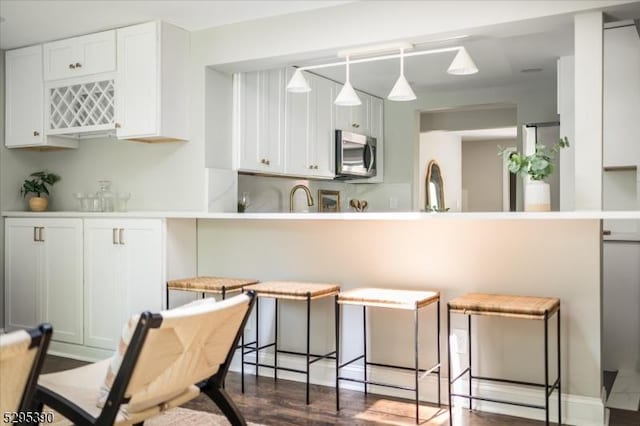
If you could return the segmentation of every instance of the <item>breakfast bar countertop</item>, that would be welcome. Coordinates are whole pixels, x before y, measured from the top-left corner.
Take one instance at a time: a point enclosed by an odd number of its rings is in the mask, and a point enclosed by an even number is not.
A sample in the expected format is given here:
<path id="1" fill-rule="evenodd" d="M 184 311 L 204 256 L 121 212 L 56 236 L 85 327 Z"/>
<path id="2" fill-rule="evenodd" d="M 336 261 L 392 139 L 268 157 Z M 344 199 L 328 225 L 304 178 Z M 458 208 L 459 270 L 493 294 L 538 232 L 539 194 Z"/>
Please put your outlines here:
<path id="1" fill-rule="evenodd" d="M 2 217 L 23 217 L 27 218 L 42 217 L 61 218 L 65 217 L 88 218 L 156 218 L 179 219 L 220 219 L 243 220 L 298 220 L 349 221 L 353 220 L 396 221 L 447 220 L 510 220 L 517 219 L 552 220 L 617 219 L 640 220 L 640 210 L 620 211 L 597 211 L 531 212 L 457 212 L 437 213 L 415 212 L 354 212 L 332 213 L 288 213 L 274 212 L 252 213 L 236 213 L 189 211 L 146 211 L 112 212 L 51 211 L 41 212 L 19 211 L 2 211 Z"/>

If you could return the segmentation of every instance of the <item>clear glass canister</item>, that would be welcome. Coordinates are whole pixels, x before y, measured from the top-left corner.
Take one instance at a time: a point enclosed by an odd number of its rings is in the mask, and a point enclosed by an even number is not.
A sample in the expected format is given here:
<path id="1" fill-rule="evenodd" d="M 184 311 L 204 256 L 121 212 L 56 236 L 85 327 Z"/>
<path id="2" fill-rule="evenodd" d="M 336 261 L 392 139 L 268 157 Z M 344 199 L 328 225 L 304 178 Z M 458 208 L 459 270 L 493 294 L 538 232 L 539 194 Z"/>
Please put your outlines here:
<path id="1" fill-rule="evenodd" d="M 104 212 L 114 212 L 114 194 L 111 190 L 111 180 L 98 180 L 99 190 L 97 196 L 100 201 L 101 211 Z"/>

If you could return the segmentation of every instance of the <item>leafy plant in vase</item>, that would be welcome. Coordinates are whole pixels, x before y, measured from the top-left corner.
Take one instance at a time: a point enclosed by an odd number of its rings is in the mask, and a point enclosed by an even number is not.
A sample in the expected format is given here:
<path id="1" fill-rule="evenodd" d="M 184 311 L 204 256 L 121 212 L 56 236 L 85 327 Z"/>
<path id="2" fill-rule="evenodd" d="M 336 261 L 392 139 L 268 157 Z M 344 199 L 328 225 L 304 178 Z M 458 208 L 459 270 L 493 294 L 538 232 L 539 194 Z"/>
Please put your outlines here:
<path id="1" fill-rule="evenodd" d="M 550 211 L 550 191 L 549 184 L 544 180 L 553 173 L 555 156 L 562 148 L 569 147 L 569 142 L 567 137 L 562 138 L 548 151 L 544 145 L 536 144 L 535 153 L 528 155 L 509 151 L 499 146 L 499 156 L 504 157 L 508 155 L 508 170 L 514 174 L 529 178 L 525 185 L 525 211 Z"/>
<path id="2" fill-rule="evenodd" d="M 53 185 L 61 179 L 58 175 L 44 171 L 35 172 L 30 175 L 33 179 L 26 179 L 23 184 L 20 192 L 22 196 L 26 198 L 29 193 L 34 194 L 34 196 L 29 199 L 29 205 L 32 211 L 38 212 L 45 211 L 48 205 L 48 198 L 42 196 L 45 194 L 50 195 L 49 189 L 47 185 Z"/>

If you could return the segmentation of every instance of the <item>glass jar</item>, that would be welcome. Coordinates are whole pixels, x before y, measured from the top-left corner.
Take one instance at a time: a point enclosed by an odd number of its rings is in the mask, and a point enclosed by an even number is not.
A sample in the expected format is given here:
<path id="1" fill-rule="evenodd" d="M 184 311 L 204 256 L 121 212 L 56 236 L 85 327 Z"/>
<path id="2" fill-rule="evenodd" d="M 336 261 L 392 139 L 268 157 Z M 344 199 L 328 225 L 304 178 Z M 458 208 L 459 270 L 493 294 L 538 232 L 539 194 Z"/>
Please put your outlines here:
<path id="1" fill-rule="evenodd" d="M 116 205 L 115 207 L 116 211 L 121 212 L 126 212 L 127 210 L 127 203 L 130 198 L 131 194 L 129 193 L 118 193 L 116 197 Z"/>
<path id="2" fill-rule="evenodd" d="M 100 211 L 105 212 L 113 212 L 115 203 L 114 200 L 114 195 L 110 188 L 111 188 L 111 180 L 98 180 L 99 190 L 97 196 L 100 201 Z"/>

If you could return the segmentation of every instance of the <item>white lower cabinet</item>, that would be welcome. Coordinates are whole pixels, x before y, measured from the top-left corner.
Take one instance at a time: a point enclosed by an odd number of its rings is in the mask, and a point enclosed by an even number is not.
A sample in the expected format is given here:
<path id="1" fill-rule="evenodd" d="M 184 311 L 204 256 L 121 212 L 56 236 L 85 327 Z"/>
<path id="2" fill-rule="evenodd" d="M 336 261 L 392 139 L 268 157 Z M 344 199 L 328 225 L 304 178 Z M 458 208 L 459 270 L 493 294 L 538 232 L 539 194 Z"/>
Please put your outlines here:
<path id="1" fill-rule="evenodd" d="M 162 300 L 164 277 L 163 221 L 159 219 L 114 220 L 108 219 L 85 219 L 84 224 L 84 237 L 85 310 L 84 321 L 85 337 L 84 344 L 91 347 L 106 349 L 114 349 L 117 345 L 123 325 L 132 314 L 147 310 L 158 311 L 162 308 Z"/>
<path id="2" fill-rule="evenodd" d="M 37 219 L 7 218 L 5 224 L 5 245 L 6 249 L 5 264 L 6 328 L 10 330 L 33 327 L 43 322 L 50 322 L 54 328 L 53 340 L 68 343 L 82 344 L 83 340 L 82 318 L 83 314 L 82 227 L 82 219 L 55 219 L 51 218 Z"/>
<path id="3" fill-rule="evenodd" d="M 52 323 L 54 332 L 52 349 L 58 354 L 92 357 L 92 349 L 111 351 L 116 350 L 123 325 L 132 314 L 147 310 L 157 312 L 163 308 L 164 285 L 166 281 L 165 242 L 166 227 L 163 219 L 6 218 L 5 224 L 5 328 L 9 331 L 33 327 L 43 322 Z"/>

